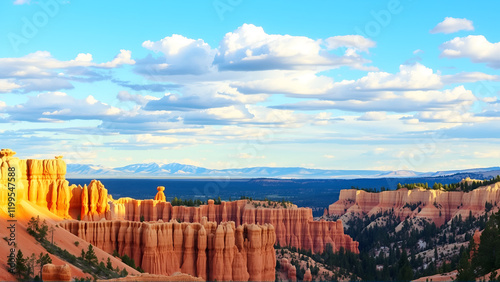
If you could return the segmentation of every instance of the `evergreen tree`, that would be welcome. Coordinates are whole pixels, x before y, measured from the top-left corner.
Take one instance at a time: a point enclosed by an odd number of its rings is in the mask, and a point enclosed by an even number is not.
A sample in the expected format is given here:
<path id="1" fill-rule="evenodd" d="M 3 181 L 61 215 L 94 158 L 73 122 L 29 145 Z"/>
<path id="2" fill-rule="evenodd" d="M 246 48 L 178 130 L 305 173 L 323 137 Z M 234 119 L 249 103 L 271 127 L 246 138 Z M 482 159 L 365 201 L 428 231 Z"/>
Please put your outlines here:
<path id="1" fill-rule="evenodd" d="M 85 253 L 84 257 L 87 262 L 92 265 L 96 265 L 98 263 L 98 259 L 93 249 L 93 248 L 92 244 L 89 244 L 88 249 L 89 250 Z"/>
<path id="2" fill-rule="evenodd" d="M 40 267 L 39 277 L 40 276 L 41 278 L 42 273 L 42 269 L 45 264 L 49 264 L 52 263 L 52 260 L 48 254 L 43 255 L 43 253 L 40 253 L 38 258 L 36 262 Z"/>
<path id="3" fill-rule="evenodd" d="M 18 276 L 19 277 L 25 277 L 26 275 L 27 267 L 26 265 L 27 259 L 25 259 L 21 250 L 18 250 L 16 257 L 16 262 L 15 269 Z"/>
<path id="4" fill-rule="evenodd" d="M 467 249 L 462 252 L 458 267 L 458 273 L 456 279 L 456 281 L 474 281 L 475 277 L 471 266 L 469 260 L 469 253 Z"/>
<path id="5" fill-rule="evenodd" d="M 410 265 L 410 263 L 408 259 L 407 253 L 405 249 L 403 249 L 401 256 L 398 262 L 398 269 L 397 280 L 402 281 L 408 281 L 412 280 L 413 276 L 413 271 Z"/>
<path id="6" fill-rule="evenodd" d="M 112 264 L 110 259 L 108 256 L 107 261 L 106 267 L 111 270 L 113 270 Z"/>

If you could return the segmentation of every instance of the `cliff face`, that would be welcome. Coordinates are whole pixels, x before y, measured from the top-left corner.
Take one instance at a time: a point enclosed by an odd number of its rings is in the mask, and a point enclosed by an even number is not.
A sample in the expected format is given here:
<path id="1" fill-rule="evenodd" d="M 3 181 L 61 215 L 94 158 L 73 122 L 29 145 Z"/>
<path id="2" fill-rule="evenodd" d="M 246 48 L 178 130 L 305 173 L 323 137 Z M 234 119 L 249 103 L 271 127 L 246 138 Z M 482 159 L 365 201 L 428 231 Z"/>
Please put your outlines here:
<path id="1" fill-rule="evenodd" d="M 8 182 L 10 177 L 9 172 L 15 171 L 14 181 L 9 181 L 15 183 L 16 201 L 27 200 L 36 204 L 47 208 L 52 212 L 62 217 L 69 217 L 69 212 L 72 195 L 71 191 L 65 178 L 66 170 L 66 164 L 59 156 L 51 160 L 20 160 L 14 156 L 16 153 L 8 149 L 3 149 L 0 152 L 0 203 L 5 206 L 8 200 L 7 195 Z"/>
<path id="2" fill-rule="evenodd" d="M 213 200 L 209 200 L 207 205 L 197 207 L 173 206 L 168 202 L 149 200 L 137 200 L 129 198 L 122 198 L 110 203 L 110 219 L 139 221 L 142 215 L 146 221 L 156 221 L 160 219 L 167 221 L 174 219 L 186 222 L 200 222 L 202 217 L 207 217 L 209 221 L 219 222 L 232 221 L 238 226 L 244 224 L 261 224 L 268 223 L 274 225 L 276 232 L 276 242 L 282 246 L 292 246 L 298 248 L 311 250 L 315 252 L 322 252 L 327 244 L 331 244 L 335 252 L 342 247 L 353 252 L 358 253 L 358 243 L 352 240 L 350 236 L 344 234 L 342 222 L 313 221 L 312 209 L 293 206 L 285 208 L 256 208 L 245 200 L 241 200 L 229 202 L 223 202 L 219 205 L 215 205 Z"/>
<path id="3" fill-rule="evenodd" d="M 127 255 L 135 260 L 136 264 L 140 266 L 147 272 L 155 274 L 171 275 L 177 272 L 185 273 L 208 280 L 229 281 L 275 281 L 275 253 L 273 247 L 275 243 L 275 231 L 273 226 L 268 224 L 261 225 L 245 224 L 236 227 L 234 222 L 226 222 L 219 224 L 215 222 L 209 222 L 203 217 L 200 223 L 179 223 L 174 220 L 170 222 L 137 222 L 120 220 L 91 222 L 75 221 L 68 221 L 61 223 L 62 227 L 99 248 L 111 253 L 116 250 L 122 255 Z"/>
<path id="4" fill-rule="evenodd" d="M 478 188 L 468 193 L 457 191 L 448 192 L 437 190 L 414 189 L 414 190 L 401 189 L 394 191 L 386 191 L 378 193 L 371 193 L 360 190 L 341 190 L 339 200 L 333 204 L 329 206 L 329 215 L 342 215 L 348 213 L 363 213 L 369 215 L 375 214 L 389 210 L 394 210 L 395 214 L 401 218 L 408 216 L 413 216 L 429 218 L 439 226 L 456 216 L 461 215 L 464 219 L 469 216 L 470 212 L 474 215 L 481 213 L 485 211 L 485 204 L 488 202 L 492 204 L 500 203 L 500 183 Z M 420 212 L 418 209 L 410 210 L 411 205 L 420 207 Z"/>

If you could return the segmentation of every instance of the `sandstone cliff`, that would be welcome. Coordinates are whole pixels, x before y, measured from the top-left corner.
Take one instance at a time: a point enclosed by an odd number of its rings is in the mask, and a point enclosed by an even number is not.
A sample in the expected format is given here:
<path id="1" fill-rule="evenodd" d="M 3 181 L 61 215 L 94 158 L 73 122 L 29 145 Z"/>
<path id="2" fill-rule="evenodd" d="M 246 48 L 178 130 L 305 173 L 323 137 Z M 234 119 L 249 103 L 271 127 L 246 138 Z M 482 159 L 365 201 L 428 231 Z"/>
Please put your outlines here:
<path id="1" fill-rule="evenodd" d="M 494 205 L 496 203 L 500 204 L 500 183 L 496 183 L 488 186 L 478 188 L 468 193 L 459 191 L 455 191 L 449 192 L 438 190 L 412 189 L 414 190 L 401 189 L 394 191 L 385 191 L 377 193 L 371 193 L 360 190 L 341 190 L 339 200 L 333 204 L 329 206 L 329 215 L 343 215 L 347 213 L 361 213 L 369 215 L 375 214 L 389 210 L 394 210 L 395 214 L 402 219 L 408 216 L 412 216 L 428 218 L 435 222 L 437 226 L 440 226 L 454 217 L 460 215 L 465 219 L 471 213 L 475 215 L 485 212 L 485 204 L 488 202 Z M 416 209 L 411 209 L 412 204 Z"/>
<path id="2" fill-rule="evenodd" d="M 335 252 L 342 247 L 353 252 L 358 253 L 358 243 L 354 241 L 349 236 L 344 234 L 342 222 L 313 221 L 312 209 L 293 206 L 285 208 L 256 208 L 245 200 L 241 200 L 229 202 L 223 202 L 219 205 L 215 205 L 213 200 L 209 200 L 207 205 L 202 205 L 198 207 L 174 206 L 167 202 L 152 200 L 137 200 L 129 198 L 121 198 L 110 203 L 110 219 L 139 221 L 142 215 L 146 221 L 156 221 L 160 219 L 167 221 L 174 219 L 186 222 L 200 222 L 202 217 L 207 217 L 209 221 L 221 222 L 232 221 L 238 226 L 247 223 L 256 223 L 260 224 L 267 223 L 272 224 L 276 230 L 276 242 L 282 246 L 292 246 L 298 248 L 311 250 L 315 252 L 322 252 L 327 244 L 331 244 Z"/>
<path id="3" fill-rule="evenodd" d="M 200 223 L 179 223 L 174 220 L 170 222 L 138 222 L 118 220 L 85 222 L 81 221 L 67 221 L 60 224 L 65 229 L 99 248 L 111 253 L 116 249 L 120 255 L 127 255 L 135 260 L 136 264 L 140 266 L 147 272 L 155 274 L 169 275 L 180 272 L 210 280 L 239 281 L 274 281 L 275 265 L 275 231 L 272 225 L 243 224 L 236 227 L 234 222 L 215 223 L 203 218 Z"/>

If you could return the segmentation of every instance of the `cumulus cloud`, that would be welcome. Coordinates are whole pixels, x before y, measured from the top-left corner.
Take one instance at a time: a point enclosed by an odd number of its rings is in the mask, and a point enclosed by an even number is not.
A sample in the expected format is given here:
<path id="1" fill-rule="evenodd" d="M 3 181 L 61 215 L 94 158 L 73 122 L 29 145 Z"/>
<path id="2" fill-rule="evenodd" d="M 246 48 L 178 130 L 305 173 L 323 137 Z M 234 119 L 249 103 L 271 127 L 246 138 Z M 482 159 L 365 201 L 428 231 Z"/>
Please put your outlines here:
<path id="1" fill-rule="evenodd" d="M 155 58 L 151 56 L 139 61 L 139 66 L 137 70 L 139 73 L 150 76 L 163 75 L 175 75 L 190 74 L 199 75 L 210 71 L 212 67 L 212 62 L 215 55 L 215 50 L 212 50 L 210 46 L 201 39 L 196 40 L 187 38 L 181 35 L 175 34 L 169 37 L 166 37 L 158 41 L 147 41 L 143 42 L 142 46 L 156 53 L 161 53 L 163 56 Z"/>
<path id="2" fill-rule="evenodd" d="M 149 101 L 153 101 L 161 99 L 151 96 L 148 95 L 144 96 L 139 94 L 132 94 L 126 91 L 120 91 L 117 96 L 118 100 L 122 102 L 126 102 L 130 101 L 142 106 L 146 105 Z"/>
<path id="3" fill-rule="evenodd" d="M 214 64 L 218 66 L 220 70 L 253 71 L 257 71 L 279 69 L 285 70 L 298 69 L 304 69 L 333 68 L 343 66 L 348 66 L 361 69 L 366 67 L 363 65 L 370 62 L 355 52 L 355 48 L 349 48 L 341 57 L 328 52 L 328 50 L 322 46 L 321 40 L 314 40 L 310 38 L 302 36 L 279 35 L 275 34 L 267 34 L 262 27 L 258 27 L 251 24 L 244 24 L 234 31 L 227 33 L 221 42 L 214 60 Z M 370 44 L 365 40 L 355 37 L 349 39 L 344 37 L 343 44 L 340 39 L 331 39 L 330 47 L 355 45 L 366 51 Z"/>
<path id="4" fill-rule="evenodd" d="M 460 18 L 446 17 L 443 21 L 437 24 L 430 32 L 431 33 L 443 33 L 448 34 L 457 32 L 462 30 L 466 30 L 470 31 L 474 30 L 473 23 L 473 22 L 465 18 Z"/>
<path id="5" fill-rule="evenodd" d="M 21 86 L 15 83 L 10 80 L 4 79 L 0 79 L 0 93 L 3 93 L 10 92 L 14 89 L 20 88 Z"/>
<path id="6" fill-rule="evenodd" d="M 402 90 L 417 90 L 438 89 L 443 86 L 439 75 L 433 72 L 433 70 L 419 63 L 416 63 L 412 65 L 400 65 L 400 73 L 392 74 L 384 72 L 371 72 L 366 76 L 358 80 L 355 84 L 355 89 L 374 90 L 389 90 L 393 91 Z"/>
<path id="7" fill-rule="evenodd" d="M 471 83 L 481 81 L 500 81 L 500 76 L 498 75 L 492 75 L 480 72 L 463 72 L 451 75 L 446 75 L 442 76 L 442 80 L 445 84 L 458 83 Z"/>
<path id="8" fill-rule="evenodd" d="M 121 65 L 134 65 L 135 61 L 131 58 L 131 51 L 122 49 L 120 52 L 112 61 L 104 63 L 99 64 L 95 65 L 101 67 L 106 68 L 115 68 Z"/>
<path id="9" fill-rule="evenodd" d="M 81 119 L 86 120 L 96 120 L 105 119 L 111 117 L 116 117 L 121 114 L 121 110 L 96 100 L 91 94 L 84 99 L 78 99 L 61 92 L 48 92 L 29 97 L 27 102 L 13 106 L 9 106 L 2 109 L 2 112 L 9 114 L 9 120 L 16 121 L 45 122 L 59 122 L 67 120 Z"/>
<path id="10" fill-rule="evenodd" d="M 294 110 L 320 110 L 335 109 L 347 111 L 362 112 L 376 112 L 383 111 L 403 113 L 418 111 L 443 110 L 454 108 L 465 108 L 472 105 L 477 99 L 475 95 L 471 91 L 466 89 L 461 85 L 452 89 L 447 89 L 442 91 L 436 90 L 428 90 L 392 92 L 381 98 L 368 100 L 362 99 L 353 99 L 340 101 L 318 100 L 314 100 L 285 104 L 277 106 L 271 108 Z"/>
<path id="11" fill-rule="evenodd" d="M 440 47 L 442 57 L 451 58 L 468 58 L 475 63 L 486 63 L 489 67 L 497 69 L 500 68 L 500 42 L 494 43 L 489 42 L 483 35 L 470 35 L 466 37 L 457 37 L 444 43 Z"/>
<path id="12" fill-rule="evenodd" d="M 56 60 L 48 51 L 38 51 L 19 58 L 0 58 L 0 80 L 8 79 L 10 83 L 13 83 L 21 87 L 10 87 L 9 92 L 13 90 L 25 92 L 36 91 L 53 91 L 73 88 L 71 81 L 90 82 L 110 78 L 100 73 L 98 69 L 106 69 L 115 68 L 125 64 L 133 64 L 136 62 L 131 59 L 131 52 L 126 50 L 122 50 L 112 61 L 103 63 L 97 63 L 93 62 L 92 55 L 87 53 L 80 53 L 72 60 L 64 61 Z"/>
<path id="13" fill-rule="evenodd" d="M 153 101 L 151 101 L 145 105 L 144 109 L 150 111 L 157 111 L 161 110 L 172 111 L 188 111 L 223 107 L 227 107 L 233 105 L 252 104 L 264 101 L 267 97 L 267 95 L 245 95 L 241 93 L 235 88 L 224 82 L 214 82 L 212 83 L 202 83 L 190 85 L 187 85 L 181 88 L 182 95 L 175 93 L 168 93 L 160 99 Z"/>
<path id="14" fill-rule="evenodd" d="M 257 93 L 280 93 L 295 97 L 315 97 L 323 99 L 336 100 L 346 100 L 362 98 L 369 100 L 382 97 L 384 91 L 399 91 L 440 89 L 444 85 L 439 74 L 419 63 L 408 65 L 400 65 L 398 73 L 393 74 L 385 72 L 370 72 L 365 76 L 357 80 L 346 80 L 334 82 L 332 78 L 325 76 L 319 76 L 312 72 L 305 71 L 301 72 L 290 72 L 268 73 L 266 78 L 261 79 L 257 78 L 251 81 L 233 83 L 241 92 L 250 94 Z"/>

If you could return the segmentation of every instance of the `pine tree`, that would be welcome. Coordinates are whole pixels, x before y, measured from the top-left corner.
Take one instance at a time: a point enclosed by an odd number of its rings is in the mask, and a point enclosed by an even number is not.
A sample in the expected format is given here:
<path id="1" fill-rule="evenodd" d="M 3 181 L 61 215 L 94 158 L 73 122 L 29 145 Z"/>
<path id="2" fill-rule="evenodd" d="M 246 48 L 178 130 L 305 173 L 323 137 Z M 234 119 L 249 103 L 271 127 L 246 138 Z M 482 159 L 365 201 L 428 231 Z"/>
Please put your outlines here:
<path id="1" fill-rule="evenodd" d="M 16 272 L 20 278 L 26 276 L 27 267 L 26 265 L 27 259 L 25 259 L 21 250 L 18 250 L 16 257 L 16 263 L 15 268 Z"/>
<path id="2" fill-rule="evenodd" d="M 413 271 L 410 265 L 406 251 L 406 250 L 403 249 L 403 251 L 399 261 L 398 262 L 398 270 L 397 279 L 400 281 L 408 281 L 412 280 L 413 276 Z"/>
<path id="3" fill-rule="evenodd" d="M 456 279 L 458 281 L 475 281 L 475 279 L 474 274 L 469 261 L 469 254 L 468 250 L 464 250 L 461 255 L 461 257 L 458 266 L 458 273 Z"/>
<path id="4" fill-rule="evenodd" d="M 85 259 L 88 263 L 92 265 L 96 265 L 98 263 L 98 259 L 93 249 L 93 248 L 92 244 L 89 244 L 88 250 L 85 254 Z"/>
<path id="5" fill-rule="evenodd" d="M 113 270 L 112 264 L 110 259 L 108 256 L 107 261 L 106 268 L 109 268 L 107 269 Z"/>
<path id="6" fill-rule="evenodd" d="M 40 265 L 40 270 L 39 274 L 40 278 L 42 274 L 42 269 L 45 264 L 49 264 L 52 263 L 52 260 L 48 254 L 43 255 L 43 253 L 40 253 L 38 259 L 36 261 L 37 264 Z"/>

